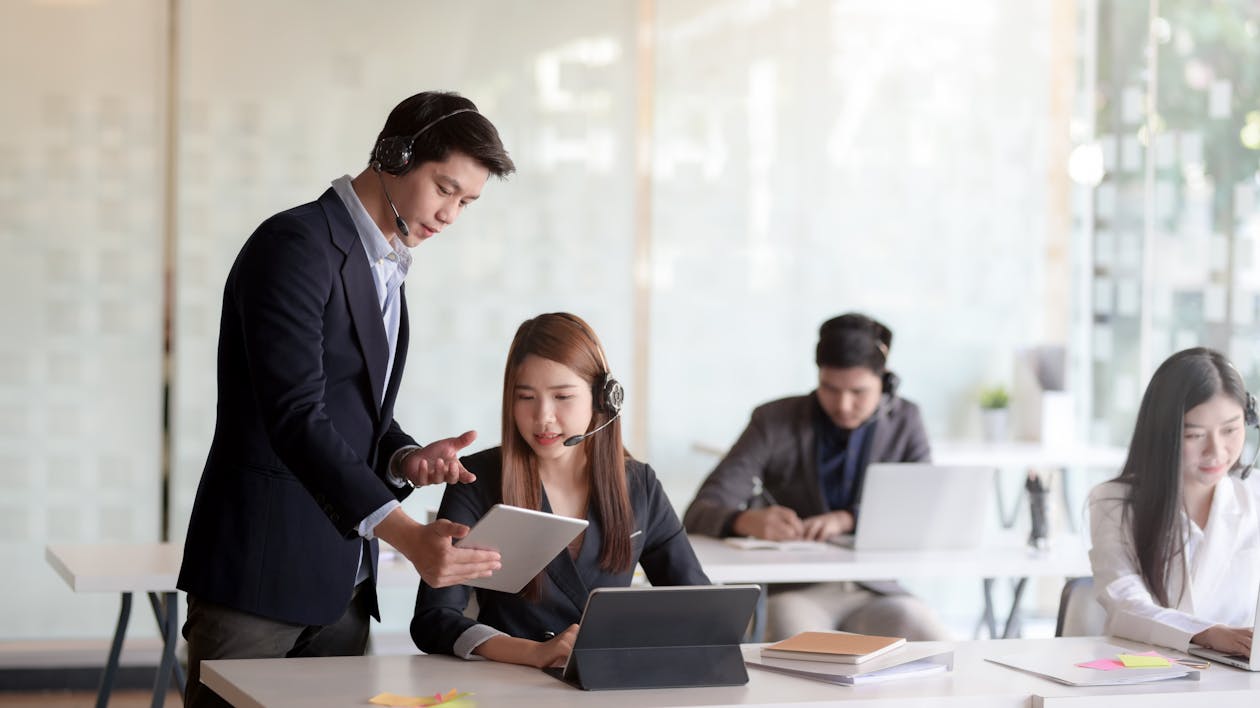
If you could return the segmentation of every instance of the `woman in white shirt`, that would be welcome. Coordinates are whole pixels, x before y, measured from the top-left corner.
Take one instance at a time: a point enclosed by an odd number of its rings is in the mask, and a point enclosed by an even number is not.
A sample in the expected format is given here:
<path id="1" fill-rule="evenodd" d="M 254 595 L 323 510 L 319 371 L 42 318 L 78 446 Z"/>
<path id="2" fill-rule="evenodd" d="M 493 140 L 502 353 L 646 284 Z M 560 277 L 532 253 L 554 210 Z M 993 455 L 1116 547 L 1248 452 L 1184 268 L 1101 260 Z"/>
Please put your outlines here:
<path id="1" fill-rule="evenodd" d="M 1248 426 L 1256 426 L 1255 399 L 1247 393 L 1238 370 L 1219 352 L 1197 347 L 1172 355 L 1154 374 L 1141 403 L 1128 455 L 1119 477 L 1093 488 L 1089 497 L 1092 548 L 1090 554 L 1096 592 L 1108 615 L 1107 634 L 1185 651 L 1191 643 L 1232 654 L 1249 655 L 1260 581 L 1260 521 L 1257 514 L 1260 498 L 1235 472 L 1250 472 L 1239 465 Z"/>

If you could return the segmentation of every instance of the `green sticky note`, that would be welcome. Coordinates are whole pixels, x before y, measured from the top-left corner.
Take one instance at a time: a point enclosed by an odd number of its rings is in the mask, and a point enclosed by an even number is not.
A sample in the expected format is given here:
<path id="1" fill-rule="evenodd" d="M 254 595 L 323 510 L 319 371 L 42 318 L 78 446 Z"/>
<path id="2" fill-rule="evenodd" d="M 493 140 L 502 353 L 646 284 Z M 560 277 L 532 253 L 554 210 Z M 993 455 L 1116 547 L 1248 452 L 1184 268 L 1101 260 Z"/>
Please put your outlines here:
<path id="1" fill-rule="evenodd" d="M 1130 654 L 1119 654 L 1117 657 L 1123 664 L 1125 668 L 1163 668 L 1170 667 L 1171 663 L 1168 659 L 1161 656 L 1157 656 Z"/>

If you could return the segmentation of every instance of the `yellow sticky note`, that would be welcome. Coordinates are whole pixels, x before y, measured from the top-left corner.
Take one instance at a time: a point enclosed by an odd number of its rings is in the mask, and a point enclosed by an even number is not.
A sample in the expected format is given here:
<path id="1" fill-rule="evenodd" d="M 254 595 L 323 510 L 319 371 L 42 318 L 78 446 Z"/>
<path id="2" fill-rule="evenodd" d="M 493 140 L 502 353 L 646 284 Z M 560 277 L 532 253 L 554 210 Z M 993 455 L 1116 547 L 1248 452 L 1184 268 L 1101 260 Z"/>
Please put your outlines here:
<path id="1" fill-rule="evenodd" d="M 1120 654 L 1116 657 L 1123 663 L 1126 668 L 1153 668 L 1170 667 L 1171 663 L 1168 659 L 1161 656 L 1156 656 L 1132 654 Z"/>

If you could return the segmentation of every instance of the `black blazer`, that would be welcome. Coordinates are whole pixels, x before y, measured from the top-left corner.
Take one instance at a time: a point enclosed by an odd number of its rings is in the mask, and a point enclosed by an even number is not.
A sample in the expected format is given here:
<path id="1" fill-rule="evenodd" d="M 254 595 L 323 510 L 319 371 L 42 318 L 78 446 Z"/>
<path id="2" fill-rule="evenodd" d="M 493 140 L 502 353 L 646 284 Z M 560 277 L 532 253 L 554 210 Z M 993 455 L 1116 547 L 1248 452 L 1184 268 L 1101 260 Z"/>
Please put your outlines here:
<path id="1" fill-rule="evenodd" d="M 273 216 L 259 226 L 240 251 L 225 285 L 218 351 L 218 400 L 215 431 L 188 526 L 178 588 L 201 599 L 277 620 L 308 625 L 330 624 L 349 606 L 361 551 L 371 555 L 374 570 L 378 547 L 359 538 L 354 527 L 387 502 L 411 492 L 388 485 L 382 478 L 392 452 L 414 441 L 393 421 L 393 408 L 407 353 L 408 331 L 405 295 L 392 376 L 386 387 L 387 338 L 365 250 L 342 201 L 331 188 L 317 200 Z"/>
<path id="2" fill-rule="evenodd" d="M 418 648 L 427 653 L 453 653 L 454 642 L 468 629 L 478 623 L 488 625 L 511 636 L 542 641 L 548 632 L 558 633 L 580 620 L 589 592 L 598 587 L 629 587 L 634 568 L 611 574 L 598 566 L 603 528 L 593 507 L 588 514 L 589 524 L 576 562 L 564 549 L 546 566 L 541 597 L 535 603 L 519 595 L 475 588 L 479 611 L 477 621 L 464 616 L 471 588 L 461 585 L 436 589 L 421 581 L 410 631 Z M 651 467 L 630 458 L 626 463 L 626 475 L 635 522 L 633 555 L 653 585 L 710 585 L 673 509 Z M 501 449 L 496 447 L 462 459 L 466 468 L 478 477 L 474 483 L 447 486 L 437 516 L 471 526 L 501 499 Z M 551 511 L 544 491 L 542 502 L 543 511 Z"/>
<path id="3" fill-rule="evenodd" d="M 753 477 L 760 477 L 766 490 L 778 504 L 793 509 L 802 519 L 827 512 L 818 476 L 814 421 L 818 404 L 813 394 L 782 399 L 758 406 L 741 436 L 702 484 L 684 516 L 687 531 L 720 537 L 729 531 L 729 524 L 749 500 L 754 486 Z M 867 462 L 924 462 L 930 460 L 930 447 L 917 405 L 905 399 L 887 396 L 877 411 Z M 856 482 L 855 497 L 859 499 L 865 472 L 863 467 Z"/>

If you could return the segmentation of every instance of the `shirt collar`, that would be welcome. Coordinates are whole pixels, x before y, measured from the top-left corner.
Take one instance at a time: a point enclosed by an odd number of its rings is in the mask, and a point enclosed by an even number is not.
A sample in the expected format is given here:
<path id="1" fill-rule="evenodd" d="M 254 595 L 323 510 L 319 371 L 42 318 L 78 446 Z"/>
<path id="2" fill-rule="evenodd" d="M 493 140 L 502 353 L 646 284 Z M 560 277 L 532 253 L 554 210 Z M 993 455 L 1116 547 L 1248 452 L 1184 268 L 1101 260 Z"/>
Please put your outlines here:
<path id="1" fill-rule="evenodd" d="M 349 175 L 344 175 L 331 183 L 334 190 L 345 205 L 367 254 L 370 263 L 374 264 L 393 255 L 402 268 L 407 269 L 411 262 L 411 251 L 401 243 L 401 239 L 395 239 L 393 243 L 385 237 L 368 212 L 355 192 Z"/>

